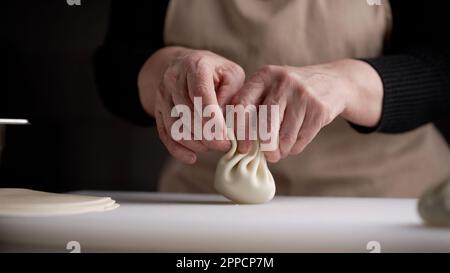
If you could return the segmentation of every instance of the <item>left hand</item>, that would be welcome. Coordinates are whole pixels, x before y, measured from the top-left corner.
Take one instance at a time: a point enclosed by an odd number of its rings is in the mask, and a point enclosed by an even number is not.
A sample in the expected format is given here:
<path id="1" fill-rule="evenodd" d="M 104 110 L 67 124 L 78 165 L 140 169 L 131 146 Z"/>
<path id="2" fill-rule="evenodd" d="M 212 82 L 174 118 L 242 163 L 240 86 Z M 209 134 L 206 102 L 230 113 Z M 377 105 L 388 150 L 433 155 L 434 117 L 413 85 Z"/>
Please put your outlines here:
<path id="1" fill-rule="evenodd" d="M 288 155 L 296 155 L 303 151 L 323 127 L 329 124 L 339 115 L 356 124 L 371 127 L 377 124 L 381 116 L 383 89 L 382 82 L 377 72 L 366 62 L 350 59 L 346 59 L 330 63 L 304 67 L 276 66 L 265 66 L 254 74 L 252 78 L 247 81 L 233 99 L 233 104 L 241 104 L 245 106 L 250 104 L 259 105 L 279 105 L 280 117 L 279 135 L 279 144 L 277 149 L 273 151 L 266 151 L 265 156 L 269 162 L 276 162 Z M 239 141 L 238 152 L 245 153 L 250 149 L 251 140 Z"/>

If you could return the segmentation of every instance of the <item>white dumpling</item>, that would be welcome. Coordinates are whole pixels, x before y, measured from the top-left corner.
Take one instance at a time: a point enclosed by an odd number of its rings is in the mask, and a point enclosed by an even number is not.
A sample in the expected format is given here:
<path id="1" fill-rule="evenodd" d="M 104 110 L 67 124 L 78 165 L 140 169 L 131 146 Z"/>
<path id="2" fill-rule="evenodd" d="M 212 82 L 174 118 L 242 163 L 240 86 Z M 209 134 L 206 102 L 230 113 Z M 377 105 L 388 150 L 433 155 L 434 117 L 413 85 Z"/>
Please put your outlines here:
<path id="1" fill-rule="evenodd" d="M 422 195 L 419 201 L 418 206 L 418 210 L 420 215 L 425 222 L 431 225 L 446 226 L 450 226 L 450 178 L 445 181 L 431 188 Z"/>
<path id="2" fill-rule="evenodd" d="M 276 189 L 273 177 L 267 165 L 263 152 L 260 151 L 260 145 L 258 141 L 254 141 L 251 150 L 246 154 L 240 154 L 237 150 L 237 143 L 234 138 L 230 138 L 232 143 L 231 149 L 220 159 L 216 169 L 214 185 L 216 190 L 232 201 L 243 204 L 255 204 L 268 202 L 274 197 Z"/>

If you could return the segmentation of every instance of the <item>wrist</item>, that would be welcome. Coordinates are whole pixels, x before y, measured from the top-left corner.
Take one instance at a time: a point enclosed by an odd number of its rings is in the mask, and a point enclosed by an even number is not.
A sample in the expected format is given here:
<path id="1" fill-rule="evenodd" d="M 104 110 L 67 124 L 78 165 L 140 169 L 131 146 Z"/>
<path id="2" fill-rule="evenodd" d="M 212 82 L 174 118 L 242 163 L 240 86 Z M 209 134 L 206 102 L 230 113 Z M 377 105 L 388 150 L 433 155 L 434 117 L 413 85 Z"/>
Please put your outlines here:
<path id="1" fill-rule="evenodd" d="M 377 125 L 381 118 L 383 94 L 383 86 L 381 78 L 372 66 L 363 61 L 352 59 L 345 59 L 335 62 L 335 67 L 344 83 L 343 85 L 345 89 L 345 107 L 341 115 L 345 119 L 355 124 L 367 127 L 373 127 Z"/>

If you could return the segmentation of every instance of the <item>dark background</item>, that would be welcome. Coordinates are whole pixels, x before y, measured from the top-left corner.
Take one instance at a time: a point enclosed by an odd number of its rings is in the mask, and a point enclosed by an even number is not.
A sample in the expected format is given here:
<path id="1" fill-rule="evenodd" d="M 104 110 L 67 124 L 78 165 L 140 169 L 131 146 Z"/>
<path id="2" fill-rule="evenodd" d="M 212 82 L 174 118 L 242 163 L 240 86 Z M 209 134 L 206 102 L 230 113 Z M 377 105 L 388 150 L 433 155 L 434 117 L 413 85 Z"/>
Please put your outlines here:
<path id="1" fill-rule="evenodd" d="M 81 0 L 81 6 L 69 6 L 65 0 L 27 1 L 23 0 L 2 2 L 2 16 L 0 16 L 0 51 L 2 63 L 0 109 L 0 117 L 31 118 L 32 126 L 8 127 L 6 131 L 6 144 L 0 164 L 0 187 L 26 187 L 45 190 L 61 191 L 79 189 L 145 190 L 155 190 L 156 182 L 167 155 L 154 129 L 137 127 L 110 114 L 103 106 L 96 92 L 93 75 L 92 56 L 95 49 L 102 43 L 107 29 L 110 1 L 106 0 Z M 440 122 L 441 129 L 450 137 L 449 120 Z"/>
<path id="2" fill-rule="evenodd" d="M 3 71 L 1 78 L 0 117 L 30 118 L 32 122 L 32 126 L 8 127 L 6 131 L 6 146 L 2 156 L 0 168 L 0 186 L 21 187 L 59 191 L 85 189 L 155 190 L 156 182 L 167 155 L 154 129 L 137 127 L 110 114 L 105 108 L 96 92 L 92 64 L 92 56 L 96 48 L 102 43 L 107 29 L 110 1 L 104 0 L 81 0 L 81 6 L 69 6 L 65 0 L 48 0 L 44 1 L 8 1 L 2 4 L 2 15 L 0 19 L 0 42 Z"/>

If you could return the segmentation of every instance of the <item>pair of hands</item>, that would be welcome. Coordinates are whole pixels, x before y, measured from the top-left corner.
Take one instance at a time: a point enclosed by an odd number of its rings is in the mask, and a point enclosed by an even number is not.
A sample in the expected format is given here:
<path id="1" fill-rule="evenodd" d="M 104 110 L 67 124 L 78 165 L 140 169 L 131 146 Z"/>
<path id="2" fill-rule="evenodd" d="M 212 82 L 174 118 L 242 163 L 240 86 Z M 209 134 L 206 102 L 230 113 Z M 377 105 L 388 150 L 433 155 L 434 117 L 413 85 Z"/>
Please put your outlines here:
<path id="1" fill-rule="evenodd" d="M 323 127 L 329 124 L 339 115 L 353 123 L 365 126 L 373 126 L 377 124 L 381 115 L 383 89 L 381 80 L 375 70 L 365 62 L 351 59 L 346 59 L 319 65 L 299 67 L 267 65 L 261 68 L 245 82 L 245 72 L 239 65 L 227 59 L 208 51 L 190 49 L 179 47 L 167 47 L 158 51 L 149 58 L 141 70 L 138 79 L 139 93 L 142 105 L 148 114 L 155 118 L 160 138 L 171 154 L 177 159 L 190 164 L 195 162 L 198 154 L 211 149 L 226 151 L 230 148 L 230 142 L 226 140 L 185 140 L 175 141 L 170 134 L 172 124 L 177 120 L 170 116 L 172 107 L 179 104 L 188 105 L 193 112 L 193 97 L 202 97 L 203 105 L 218 105 L 222 108 L 226 105 L 279 105 L 280 124 L 279 129 L 279 144 L 277 150 L 264 152 L 268 162 L 276 162 L 289 155 L 299 154 L 310 143 Z M 251 140 L 238 141 L 238 152 L 245 153 L 251 148 Z M 225 122 L 223 117 L 217 117 L 222 119 L 223 128 L 215 128 L 225 133 Z"/>

